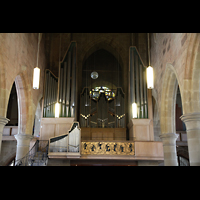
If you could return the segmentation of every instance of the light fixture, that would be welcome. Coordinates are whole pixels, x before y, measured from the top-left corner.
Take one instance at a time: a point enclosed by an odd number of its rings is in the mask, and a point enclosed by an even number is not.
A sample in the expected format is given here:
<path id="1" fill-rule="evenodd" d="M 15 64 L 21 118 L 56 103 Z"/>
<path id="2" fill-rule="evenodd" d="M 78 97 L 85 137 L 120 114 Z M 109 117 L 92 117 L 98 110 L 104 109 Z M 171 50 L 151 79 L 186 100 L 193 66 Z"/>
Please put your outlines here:
<path id="1" fill-rule="evenodd" d="M 37 67 L 35 67 L 33 73 L 33 89 L 39 89 L 40 74 L 40 69 Z"/>
<path id="2" fill-rule="evenodd" d="M 39 51 L 40 37 L 40 33 L 39 32 L 38 39 L 38 44 L 37 59 L 37 64 L 35 68 L 34 67 L 33 76 L 33 89 L 39 89 L 40 75 L 40 68 L 39 70 L 38 65 Z"/>
<path id="3" fill-rule="evenodd" d="M 154 80 L 153 73 L 153 69 L 150 65 L 150 51 L 149 36 L 149 32 L 147 36 L 148 36 L 148 54 L 149 66 L 148 66 L 146 71 L 147 75 L 147 88 L 149 89 L 153 89 L 154 87 Z"/>
<path id="4" fill-rule="evenodd" d="M 137 118 L 137 105 L 138 104 L 134 103 L 132 105 L 132 116 L 133 118 Z"/>
<path id="5" fill-rule="evenodd" d="M 55 118 L 59 118 L 59 117 L 60 103 L 59 105 L 58 101 L 55 105 Z"/>
<path id="6" fill-rule="evenodd" d="M 154 83 L 153 78 L 154 80 L 153 73 L 153 68 L 150 66 L 148 66 L 147 70 L 146 68 L 147 78 L 147 88 L 149 89 L 153 89 L 154 87 Z"/>
<path id="7" fill-rule="evenodd" d="M 95 71 L 91 73 L 91 78 L 93 79 L 97 79 L 98 77 L 98 73 Z"/>

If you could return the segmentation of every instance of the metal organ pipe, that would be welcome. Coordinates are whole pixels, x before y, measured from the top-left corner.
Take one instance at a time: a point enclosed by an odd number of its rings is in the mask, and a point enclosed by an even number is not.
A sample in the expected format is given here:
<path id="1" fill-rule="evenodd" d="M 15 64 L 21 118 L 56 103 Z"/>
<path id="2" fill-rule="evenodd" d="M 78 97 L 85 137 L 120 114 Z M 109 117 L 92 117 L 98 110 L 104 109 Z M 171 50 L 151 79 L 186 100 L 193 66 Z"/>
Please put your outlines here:
<path id="1" fill-rule="evenodd" d="M 59 95 L 59 99 L 60 103 L 62 103 L 62 99 L 63 89 L 63 68 L 61 68 L 60 71 L 60 84 Z"/>
<path id="2" fill-rule="evenodd" d="M 76 73 L 75 68 L 75 56 L 76 56 L 75 54 L 76 50 L 74 46 L 73 50 L 72 61 L 72 82 L 71 97 L 71 106 L 70 104 L 71 110 L 71 117 L 74 117 L 75 115 L 75 106 L 74 108 L 75 104 L 75 92 L 76 94 L 75 85 L 76 80 L 75 73 Z"/>
<path id="3" fill-rule="evenodd" d="M 71 53 L 69 50 L 67 57 L 68 60 L 66 61 L 68 61 L 67 66 L 68 64 L 67 77 L 67 86 L 66 97 L 66 101 L 67 115 L 67 117 L 69 112 L 70 106 L 69 108 L 70 94 L 70 81 L 71 67 Z"/>
<path id="4" fill-rule="evenodd" d="M 47 97 L 46 99 L 47 95 L 48 87 L 47 88 L 48 80 L 48 73 L 46 73 L 46 78 L 45 83 L 46 87 L 45 88 L 45 92 L 44 105 L 44 113 L 43 114 L 45 118 L 47 114 Z"/>
<path id="5" fill-rule="evenodd" d="M 140 94 L 141 108 L 140 106 L 141 112 L 141 118 L 145 117 L 144 116 L 143 114 L 144 112 L 144 108 L 143 110 L 144 105 L 143 98 L 143 69 L 141 64 L 139 64 L 140 74 Z"/>
<path id="6" fill-rule="evenodd" d="M 130 86 L 129 84 L 130 90 L 130 104 L 137 103 L 137 117 L 140 118 L 148 118 L 148 114 L 147 109 L 148 106 L 147 101 L 147 94 L 146 75 L 146 70 L 137 50 L 136 47 L 130 47 L 130 71 Z M 131 118 L 133 117 L 131 116 L 130 116 Z"/>
<path id="7" fill-rule="evenodd" d="M 54 117 L 55 115 L 55 104 L 57 101 L 57 96 L 58 98 L 59 103 L 61 103 L 60 110 L 60 117 L 70 117 L 69 112 L 69 108 L 72 107 L 71 110 L 72 108 L 71 116 L 75 118 L 75 114 L 76 92 L 76 43 L 72 42 L 67 53 L 67 55 L 60 64 L 59 75 L 59 84 L 58 82 L 58 78 L 53 75 L 50 70 L 46 70 L 46 77 L 44 95 L 44 105 L 43 116 L 46 117 Z"/>
<path id="8" fill-rule="evenodd" d="M 68 63 L 64 62 L 64 66 L 63 81 L 63 90 L 62 103 L 63 103 L 62 108 L 62 112 L 64 115 L 65 117 L 66 115 L 65 109 L 66 101 L 65 97 L 66 89 L 66 78 L 67 64 Z"/>
<path id="9" fill-rule="evenodd" d="M 147 118 L 148 117 L 147 112 L 147 102 L 148 104 L 147 99 L 147 90 L 146 75 L 146 70 L 144 70 L 143 74 L 144 86 L 143 84 L 144 90 L 143 88 L 144 92 L 144 110 L 145 116 L 143 117 Z"/>
<path id="10" fill-rule="evenodd" d="M 138 57 L 139 56 L 135 55 L 135 60 L 136 74 L 136 99 L 137 107 L 139 107 L 140 100 L 139 91 L 139 68 L 138 61 Z M 137 109 L 138 116 L 139 118 L 139 109 Z"/>

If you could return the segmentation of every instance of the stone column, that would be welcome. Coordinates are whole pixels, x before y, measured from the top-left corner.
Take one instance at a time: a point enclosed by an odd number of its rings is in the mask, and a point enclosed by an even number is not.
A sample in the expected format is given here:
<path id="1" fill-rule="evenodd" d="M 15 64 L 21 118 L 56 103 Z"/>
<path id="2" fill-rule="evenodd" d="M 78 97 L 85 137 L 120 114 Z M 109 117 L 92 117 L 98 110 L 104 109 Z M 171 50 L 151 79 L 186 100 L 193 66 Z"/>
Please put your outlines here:
<path id="1" fill-rule="evenodd" d="M 29 151 L 30 142 L 33 137 L 32 135 L 24 134 L 19 134 L 18 132 L 18 134 L 14 136 L 16 138 L 17 142 L 16 157 L 15 159 L 16 161 L 24 157 Z"/>
<path id="2" fill-rule="evenodd" d="M 177 156 L 176 147 L 176 139 L 178 138 L 178 134 L 174 133 L 163 133 L 165 134 L 161 134 L 160 137 L 162 140 L 163 144 L 164 160 L 164 165 L 167 166 L 178 166 Z"/>
<path id="3" fill-rule="evenodd" d="M 2 138 L 4 127 L 8 122 L 9 120 L 10 122 L 10 120 L 4 117 L 0 116 L 0 152 L 1 154 L 1 150 Z"/>
<path id="4" fill-rule="evenodd" d="M 182 121 L 186 124 L 187 136 L 188 145 L 189 155 L 190 165 L 193 166 L 200 166 L 200 112 L 195 112 L 193 113 L 185 114 L 180 117 Z"/>

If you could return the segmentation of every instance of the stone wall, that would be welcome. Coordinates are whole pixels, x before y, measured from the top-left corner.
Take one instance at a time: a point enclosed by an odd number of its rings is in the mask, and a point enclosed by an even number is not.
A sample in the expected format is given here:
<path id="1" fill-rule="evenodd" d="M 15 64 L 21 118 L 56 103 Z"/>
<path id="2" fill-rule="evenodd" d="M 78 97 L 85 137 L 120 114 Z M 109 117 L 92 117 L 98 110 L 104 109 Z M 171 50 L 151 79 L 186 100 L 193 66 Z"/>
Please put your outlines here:
<path id="1" fill-rule="evenodd" d="M 198 49 L 200 42 L 199 38 L 200 34 L 192 33 L 153 33 L 151 39 L 151 64 L 154 69 L 154 75 L 155 87 L 152 92 L 156 102 L 157 110 L 158 114 L 156 130 L 159 130 L 160 118 L 166 117 L 161 112 L 162 108 L 164 110 L 166 105 L 172 101 L 171 97 L 168 97 L 169 90 L 175 86 L 170 86 L 169 83 L 172 78 L 176 79 L 178 84 L 180 88 L 180 92 L 182 99 L 183 110 L 183 114 L 188 113 L 195 111 L 194 106 L 194 85 L 195 77 L 194 79 L 195 71 L 195 67 L 198 63 L 198 59 L 199 51 Z M 162 94 L 164 90 L 166 93 L 165 98 L 162 103 Z M 171 72 L 169 72 L 168 68 L 171 68 Z M 155 132 L 156 136 L 157 135 L 161 134 Z M 196 111 L 198 110 L 198 106 L 196 106 Z M 197 104 L 200 100 L 196 100 Z M 169 106 L 167 109 L 171 109 Z M 196 70 L 197 72 L 200 70 Z M 195 85 L 198 86 L 198 84 Z M 162 126 L 161 129 L 162 132 Z"/>
<path id="2" fill-rule="evenodd" d="M 46 67 L 46 60 L 44 42 L 43 37 L 41 40 L 38 66 L 41 70 L 40 81 L 40 86 L 39 90 L 32 90 L 33 70 L 36 65 L 37 56 L 38 34 L 36 33 L 0 33 L 0 71 L 0 81 L 0 116 L 6 117 L 8 103 L 11 90 L 14 81 L 15 81 L 18 92 L 21 91 L 21 99 L 23 102 L 23 109 L 18 110 L 25 113 L 19 113 L 22 115 L 25 114 L 26 120 L 25 119 L 26 124 L 24 124 L 24 130 L 26 134 L 31 134 L 32 130 L 35 113 L 36 107 L 40 99 L 43 95 L 44 70 Z"/>

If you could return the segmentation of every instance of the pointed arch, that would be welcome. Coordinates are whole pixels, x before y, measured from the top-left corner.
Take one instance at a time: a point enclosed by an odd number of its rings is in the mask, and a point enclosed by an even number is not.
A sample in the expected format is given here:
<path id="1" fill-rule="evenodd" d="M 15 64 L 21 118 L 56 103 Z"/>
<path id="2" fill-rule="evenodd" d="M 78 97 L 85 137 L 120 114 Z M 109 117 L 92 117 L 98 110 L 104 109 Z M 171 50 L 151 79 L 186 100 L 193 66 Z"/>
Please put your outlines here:
<path id="1" fill-rule="evenodd" d="M 24 73 L 26 72 L 23 72 L 16 76 L 15 81 L 18 99 L 18 134 L 32 134 L 33 120 L 34 120 L 33 113 L 32 100 L 31 87 L 26 77 L 29 77 Z"/>
<path id="2" fill-rule="evenodd" d="M 178 79 L 177 74 L 174 68 L 171 64 L 168 63 L 165 70 L 163 82 L 162 86 L 161 103 L 160 126 L 161 124 L 161 134 L 168 133 L 175 133 L 176 131 L 175 118 L 175 114 L 176 96 L 177 90 L 179 82 Z M 180 88 L 180 92 L 182 91 L 180 86 Z"/>
<path id="3" fill-rule="evenodd" d="M 122 67 L 125 66 L 125 51 L 122 46 L 118 43 L 114 42 L 112 37 L 99 37 L 95 39 L 88 42 L 88 43 L 83 50 L 80 56 L 80 60 L 81 60 L 83 64 L 84 62 L 91 54 L 100 49 L 104 49 L 114 55 Z"/>

